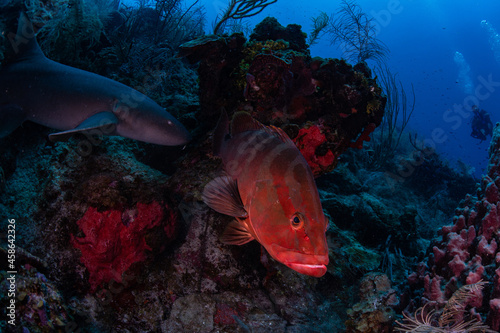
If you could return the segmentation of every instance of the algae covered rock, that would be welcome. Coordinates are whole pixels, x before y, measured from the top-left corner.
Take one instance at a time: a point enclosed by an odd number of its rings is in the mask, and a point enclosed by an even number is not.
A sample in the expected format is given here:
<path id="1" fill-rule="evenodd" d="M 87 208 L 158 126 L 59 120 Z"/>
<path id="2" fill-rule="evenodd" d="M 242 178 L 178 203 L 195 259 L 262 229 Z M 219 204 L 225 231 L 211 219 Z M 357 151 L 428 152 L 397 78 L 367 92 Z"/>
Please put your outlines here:
<path id="1" fill-rule="evenodd" d="M 0 325 L 0 328 L 6 332 L 9 332 L 12 326 L 7 323 L 11 317 L 22 332 L 64 332 L 65 327 L 72 322 L 75 315 L 75 310 L 71 309 L 59 290 L 57 286 L 35 267 L 29 264 L 19 264 L 16 274 L 7 273 L 1 270 L 2 281 L 0 284 L 0 303 L 2 306 L 2 315 L 4 319 Z M 15 317 L 7 316 L 8 308 L 11 299 L 15 300 Z M 15 297 L 11 298 L 11 291 L 14 290 Z M 20 260 L 23 256 L 18 256 Z M 12 284 L 15 288 L 10 288 Z"/>
<path id="2" fill-rule="evenodd" d="M 290 44 L 290 49 L 301 52 L 308 52 L 307 48 L 306 39 L 307 35 L 301 31 L 301 26 L 296 24 L 290 24 L 284 27 L 280 24 L 276 18 L 272 17 L 267 17 L 254 28 L 253 32 L 250 36 L 251 40 L 260 41 L 275 40 L 273 41 L 283 40 Z"/>
<path id="3" fill-rule="evenodd" d="M 360 294 L 360 302 L 356 303 L 352 308 L 347 311 L 349 319 L 346 323 L 346 332 L 353 333 L 369 333 L 392 332 L 392 324 L 395 318 L 395 312 L 393 308 L 400 304 L 395 290 L 391 288 L 391 284 L 389 279 L 385 274 L 379 273 L 369 273 L 362 279 L 359 292 Z"/>

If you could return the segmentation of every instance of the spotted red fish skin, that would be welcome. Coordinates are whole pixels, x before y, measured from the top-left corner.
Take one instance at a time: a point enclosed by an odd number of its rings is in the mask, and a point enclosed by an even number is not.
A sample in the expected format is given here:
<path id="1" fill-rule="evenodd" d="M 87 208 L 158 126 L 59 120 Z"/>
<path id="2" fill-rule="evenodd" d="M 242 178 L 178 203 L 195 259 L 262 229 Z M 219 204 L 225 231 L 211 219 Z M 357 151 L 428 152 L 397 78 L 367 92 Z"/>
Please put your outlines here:
<path id="1" fill-rule="evenodd" d="M 268 251 L 276 259 L 298 271 L 296 263 L 326 265 L 328 261 L 328 251 L 325 234 L 327 222 L 322 209 L 313 175 L 305 159 L 293 143 L 281 132 L 287 139 L 280 137 L 275 129 L 263 128 L 235 134 L 222 148 L 221 153 L 226 172 L 233 178 L 237 180 L 239 192 L 248 215 L 250 232 Z M 290 220 L 297 212 L 303 217 L 303 227 L 293 229 Z M 326 271 L 326 267 L 309 272 L 305 267 L 302 273 L 315 276 L 322 276 Z"/>

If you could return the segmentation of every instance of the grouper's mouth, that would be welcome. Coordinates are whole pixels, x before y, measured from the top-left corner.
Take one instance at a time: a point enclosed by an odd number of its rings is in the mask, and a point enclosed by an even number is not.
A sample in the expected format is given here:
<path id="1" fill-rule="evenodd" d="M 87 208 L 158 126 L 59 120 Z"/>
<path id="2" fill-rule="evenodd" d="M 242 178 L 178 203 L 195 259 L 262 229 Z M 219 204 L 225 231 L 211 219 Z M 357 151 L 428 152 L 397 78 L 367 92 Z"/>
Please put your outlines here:
<path id="1" fill-rule="evenodd" d="M 285 265 L 286 265 L 292 269 L 302 274 L 303 274 L 315 277 L 321 277 L 326 273 L 327 269 L 326 265 L 313 265 L 307 264 L 289 263 L 285 263 Z"/>
<path id="2" fill-rule="evenodd" d="M 273 258 L 299 273 L 315 277 L 321 277 L 326 273 L 327 269 L 326 265 L 327 265 L 329 261 L 327 251 L 326 249 L 325 254 L 307 254 L 287 249 L 276 244 L 272 244 L 268 250 L 268 251 Z"/>

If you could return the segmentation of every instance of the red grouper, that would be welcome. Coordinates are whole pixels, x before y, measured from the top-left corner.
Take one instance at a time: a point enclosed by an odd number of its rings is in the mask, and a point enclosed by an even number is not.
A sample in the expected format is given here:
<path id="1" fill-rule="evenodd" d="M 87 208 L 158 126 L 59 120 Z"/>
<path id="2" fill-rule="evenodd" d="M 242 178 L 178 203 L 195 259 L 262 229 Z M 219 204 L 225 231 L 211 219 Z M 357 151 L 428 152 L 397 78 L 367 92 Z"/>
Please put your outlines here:
<path id="1" fill-rule="evenodd" d="M 328 222 L 323 212 L 313 175 L 305 159 L 290 138 L 279 128 L 265 126 L 244 112 L 236 112 L 231 123 L 231 132 L 229 136 L 229 123 L 227 115 L 224 111 L 214 133 L 214 153 L 222 158 L 225 174 L 214 179 L 205 186 L 203 193 L 203 200 L 209 207 L 222 214 L 233 216 L 237 219 L 229 224 L 220 240 L 228 244 L 241 245 L 255 239 L 266 249 L 273 258 L 300 273 L 320 278 L 326 273 L 328 261 L 328 250 L 325 233 Z"/>

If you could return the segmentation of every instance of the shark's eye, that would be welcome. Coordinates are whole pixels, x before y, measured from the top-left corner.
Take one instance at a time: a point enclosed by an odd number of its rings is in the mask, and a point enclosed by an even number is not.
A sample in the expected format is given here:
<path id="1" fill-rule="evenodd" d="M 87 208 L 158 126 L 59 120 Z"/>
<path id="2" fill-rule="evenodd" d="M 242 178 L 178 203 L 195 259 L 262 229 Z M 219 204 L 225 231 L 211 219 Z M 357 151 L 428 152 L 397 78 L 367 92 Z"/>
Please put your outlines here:
<path id="1" fill-rule="evenodd" d="M 290 220 L 292 228 L 296 230 L 297 230 L 303 227 L 304 221 L 303 215 L 299 213 L 295 213 L 291 218 Z"/>

